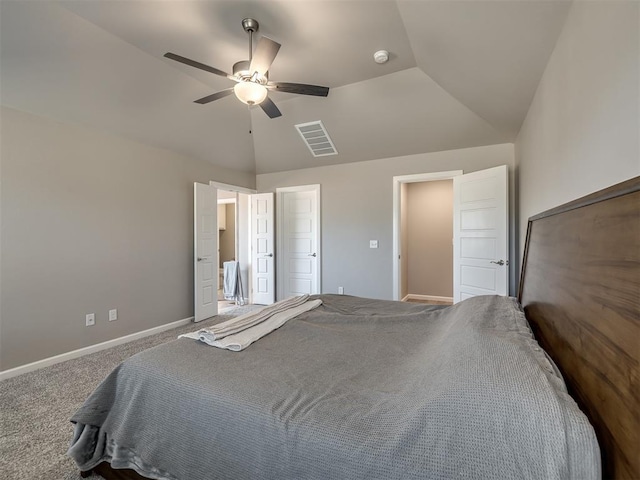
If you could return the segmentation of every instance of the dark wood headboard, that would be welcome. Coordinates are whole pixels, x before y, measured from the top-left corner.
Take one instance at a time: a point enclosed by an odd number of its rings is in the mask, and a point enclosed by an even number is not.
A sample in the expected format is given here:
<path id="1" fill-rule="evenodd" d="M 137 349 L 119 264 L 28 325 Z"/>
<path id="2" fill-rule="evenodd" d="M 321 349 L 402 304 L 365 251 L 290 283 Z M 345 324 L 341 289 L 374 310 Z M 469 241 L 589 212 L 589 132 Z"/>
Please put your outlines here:
<path id="1" fill-rule="evenodd" d="M 529 219 L 520 285 L 519 298 L 538 341 L 554 360 L 564 377 L 571 394 L 589 418 L 597 434 L 602 453 L 604 478 L 640 479 L 640 183 L 640 176 L 541 214 Z"/>

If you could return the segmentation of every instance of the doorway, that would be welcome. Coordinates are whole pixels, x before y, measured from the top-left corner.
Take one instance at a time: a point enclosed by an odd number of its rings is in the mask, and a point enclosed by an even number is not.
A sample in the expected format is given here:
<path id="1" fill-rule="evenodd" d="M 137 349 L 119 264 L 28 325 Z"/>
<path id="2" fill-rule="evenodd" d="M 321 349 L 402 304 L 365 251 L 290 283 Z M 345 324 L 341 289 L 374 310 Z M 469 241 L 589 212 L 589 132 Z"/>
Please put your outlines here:
<path id="1" fill-rule="evenodd" d="M 219 312 L 235 305 L 236 301 L 225 299 L 223 290 L 224 280 L 224 262 L 236 261 L 238 257 L 238 234 L 236 226 L 236 208 L 237 192 L 233 192 L 219 189 L 217 192 L 217 212 L 218 234 L 218 289 L 217 293 L 218 307 Z"/>
<path id="2" fill-rule="evenodd" d="M 451 303 L 453 295 L 443 295 L 450 290 L 443 290 L 445 280 L 453 274 L 453 264 L 450 265 L 446 278 L 439 278 L 429 269 L 429 262 L 435 262 L 440 270 L 445 261 L 433 252 L 434 246 L 441 250 L 446 250 L 446 235 L 448 235 L 448 244 L 452 247 L 452 230 L 442 235 L 431 235 L 434 229 L 430 229 L 420 217 L 419 206 L 427 193 L 426 198 L 442 195 L 446 188 L 429 189 L 427 184 L 431 182 L 445 186 L 445 182 L 452 183 L 453 178 L 464 173 L 460 170 L 454 171 L 437 172 L 393 177 L 393 300 L 410 300 Z M 446 212 L 438 212 L 438 208 L 432 206 L 428 209 L 433 213 L 432 217 L 441 219 L 445 214 L 453 218 L 452 208 Z M 410 189 L 415 195 L 413 212 L 408 208 Z M 431 244 L 421 249 L 421 243 L 425 234 L 430 240 Z M 409 257 L 412 249 L 417 262 Z M 414 293 L 410 287 L 417 289 Z M 452 198 L 446 202 L 452 203 Z M 453 287 L 453 280 L 449 286 Z M 415 234 L 412 238 L 411 231 Z"/>
<path id="3" fill-rule="evenodd" d="M 403 301 L 433 304 L 452 305 L 453 298 L 453 179 L 407 183 L 401 184 L 401 242 L 403 254 L 401 260 L 401 289 L 400 296 Z"/>
<path id="4" fill-rule="evenodd" d="M 406 244 L 403 252 L 402 233 L 401 229 L 403 184 L 427 181 L 453 179 L 453 299 L 454 303 L 476 295 L 508 295 L 509 261 L 509 221 L 508 194 L 509 190 L 508 165 L 503 165 L 465 174 L 460 171 L 393 177 L 393 300 L 401 300 L 403 269 L 403 260 L 410 261 L 406 258 Z"/>
<path id="5" fill-rule="evenodd" d="M 243 293 L 242 303 L 251 303 L 250 285 L 252 268 L 250 247 L 251 243 L 250 213 L 251 197 L 257 191 L 243 187 L 211 181 L 210 186 L 215 187 L 218 206 L 217 211 L 220 215 L 224 208 L 224 232 L 219 229 L 223 226 L 220 222 L 217 238 L 219 255 L 217 261 L 218 268 L 216 278 L 218 298 L 219 300 L 223 282 L 223 273 L 220 269 L 224 261 L 234 259 L 238 262 Z M 217 304 L 223 309 L 235 308 L 236 301 Z M 225 249 L 222 245 L 225 240 L 229 242 L 229 247 Z M 220 253 L 220 248 L 223 248 L 222 257 Z"/>

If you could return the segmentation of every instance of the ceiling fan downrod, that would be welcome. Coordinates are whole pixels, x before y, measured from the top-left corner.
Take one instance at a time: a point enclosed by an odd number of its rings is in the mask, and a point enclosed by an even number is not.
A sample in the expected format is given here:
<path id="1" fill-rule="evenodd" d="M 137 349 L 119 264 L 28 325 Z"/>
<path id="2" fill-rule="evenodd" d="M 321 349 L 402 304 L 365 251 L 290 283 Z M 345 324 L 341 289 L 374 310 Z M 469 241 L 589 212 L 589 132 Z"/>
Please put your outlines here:
<path id="1" fill-rule="evenodd" d="M 259 27 L 259 24 L 257 20 L 250 18 L 244 18 L 242 21 L 242 25 L 245 32 L 249 33 L 249 62 L 251 62 L 253 54 L 252 41 L 253 33 L 258 31 Z"/>

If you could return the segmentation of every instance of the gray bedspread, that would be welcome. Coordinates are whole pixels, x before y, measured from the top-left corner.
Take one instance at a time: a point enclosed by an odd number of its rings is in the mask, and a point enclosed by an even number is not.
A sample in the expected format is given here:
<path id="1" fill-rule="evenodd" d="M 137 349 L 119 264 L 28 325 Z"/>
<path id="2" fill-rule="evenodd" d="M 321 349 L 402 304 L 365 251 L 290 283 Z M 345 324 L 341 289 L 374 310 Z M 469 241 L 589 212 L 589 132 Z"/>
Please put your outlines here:
<path id="1" fill-rule="evenodd" d="M 126 360 L 107 377 L 72 418 L 76 428 L 69 453 L 84 471 L 107 459 L 117 468 L 133 468 L 148 478 L 191 480 L 220 479 L 440 479 L 463 478 L 488 479 L 595 479 L 600 477 L 599 449 L 591 426 L 568 394 L 560 377 L 532 336 L 523 314 L 515 299 L 490 296 L 472 298 L 446 308 L 322 294 L 323 305 L 292 320 L 240 353 L 221 350 L 190 339 L 181 339 L 147 350 Z"/>

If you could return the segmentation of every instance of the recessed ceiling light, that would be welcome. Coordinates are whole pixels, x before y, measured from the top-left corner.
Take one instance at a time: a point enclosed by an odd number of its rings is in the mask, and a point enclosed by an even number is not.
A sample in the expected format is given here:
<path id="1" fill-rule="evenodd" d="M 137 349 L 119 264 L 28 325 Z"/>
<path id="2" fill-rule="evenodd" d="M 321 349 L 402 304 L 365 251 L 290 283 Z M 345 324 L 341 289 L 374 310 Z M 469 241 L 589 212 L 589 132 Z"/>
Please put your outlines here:
<path id="1" fill-rule="evenodd" d="M 379 64 L 383 64 L 387 62 L 389 59 L 389 52 L 385 50 L 380 50 L 376 52 L 375 52 L 373 58 L 374 56 L 374 61 Z"/>

